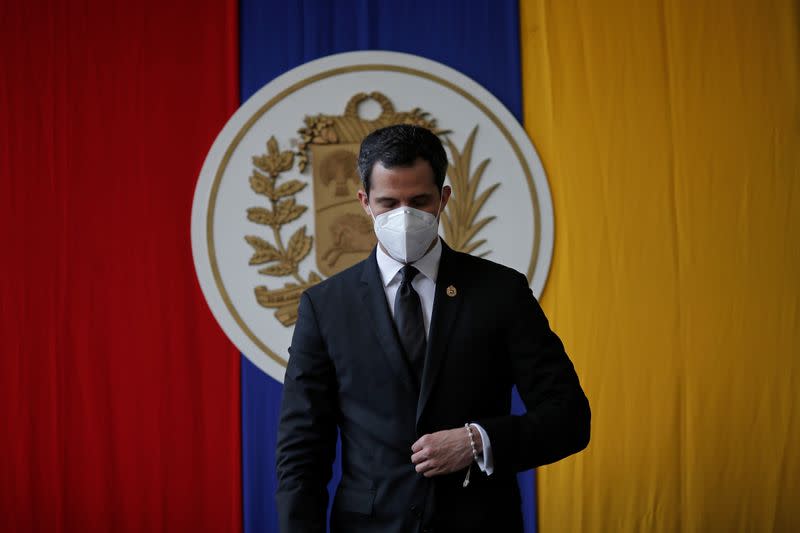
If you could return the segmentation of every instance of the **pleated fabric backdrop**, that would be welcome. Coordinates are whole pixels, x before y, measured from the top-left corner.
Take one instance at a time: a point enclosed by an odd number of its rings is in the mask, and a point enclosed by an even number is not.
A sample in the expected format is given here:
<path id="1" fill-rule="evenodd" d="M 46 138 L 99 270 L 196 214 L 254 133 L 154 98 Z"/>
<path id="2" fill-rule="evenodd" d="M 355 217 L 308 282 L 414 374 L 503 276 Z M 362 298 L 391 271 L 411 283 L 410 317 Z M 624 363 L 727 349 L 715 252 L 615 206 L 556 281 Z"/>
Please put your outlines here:
<path id="1" fill-rule="evenodd" d="M 527 530 L 550 531 L 800 531 L 800 427 L 797 416 L 800 373 L 800 10 L 793 0 L 714 2 L 441 1 L 141 2 L 117 4 L 95 0 L 0 2 L 0 377 L 0 531 L 275 531 L 274 444 L 280 385 L 239 356 L 209 314 L 194 277 L 189 246 L 189 214 L 196 175 L 214 137 L 240 102 L 274 77 L 298 64 L 331 53 L 372 48 L 410 52 L 443 62 L 478 80 L 523 121 L 548 171 L 556 218 L 556 253 L 541 303 L 572 356 L 593 408 L 593 440 L 586 452 L 537 472 L 521 475 Z"/>

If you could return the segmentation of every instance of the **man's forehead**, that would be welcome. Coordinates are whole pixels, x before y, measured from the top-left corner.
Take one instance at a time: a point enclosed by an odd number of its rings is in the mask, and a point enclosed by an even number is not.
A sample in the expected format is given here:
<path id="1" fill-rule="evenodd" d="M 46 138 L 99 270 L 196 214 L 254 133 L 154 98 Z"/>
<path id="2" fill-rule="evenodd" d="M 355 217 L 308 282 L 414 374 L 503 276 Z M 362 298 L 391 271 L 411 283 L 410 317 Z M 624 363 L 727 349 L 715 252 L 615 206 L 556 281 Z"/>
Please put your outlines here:
<path id="1" fill-rule="evenodd" d="M 373 165 L 373 172 L 377 169 L 393 170 L 406 169 L 410 169 L 415 167 L 428 169 L 433 173 L 433 169 L 430 163 L 425 159 L 421 157 L 417 157 L 417 158 L 409 162 L 397 163 L 387 162 L 379 158 Z"/>
<path id="2" fill-rule="evenodd" d="M 375 163 L 371 175 L 372 186 L 380 183 L 389 186 L 402 186 L 406 184 L 415 182 L 426 183 L 430 181 L 431 185 L 435 182 L 433 169 L 427 161 L 423 160 L 417 160 L 414 164 L 408 165 L 396 165 L 387 167 L 380 161 Z"/>

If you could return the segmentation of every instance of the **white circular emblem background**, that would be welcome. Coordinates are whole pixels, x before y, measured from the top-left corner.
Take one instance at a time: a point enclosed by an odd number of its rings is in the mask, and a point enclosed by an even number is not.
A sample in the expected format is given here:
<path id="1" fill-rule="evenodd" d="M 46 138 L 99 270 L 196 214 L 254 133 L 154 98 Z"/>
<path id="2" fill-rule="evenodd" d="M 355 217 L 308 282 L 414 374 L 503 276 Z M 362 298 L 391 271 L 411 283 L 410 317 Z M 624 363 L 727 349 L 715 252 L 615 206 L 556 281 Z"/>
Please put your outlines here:
<path id="1" fill-rule="evenodd" d="M 274 135 L 282 150 L 294 150 L 305 116 L 318 114 L 341 115 L 348 100 L 356 93 L 378 91 L 387 96 L 399 112 L 420 108 L 436 119 L 438 127 L 451 132 L 447 136 L 460 149 L 473 129 L 478 126 L 472 157 L 472 168 L 485 159 L 490 159 L 481 182 L 481 190 L 500 182 L 479 215 L 496 217 L 481 230 L 480 238 L 487 241 L 478 251 L 490 252 L 484 257 L 526 273 L 537 298 L 545 285 L 552 257 L 554 227 L 551 197 L 546 176 L 534 147 L 516 119 L 492 94 L 462 73 L 439 63 L 409 54 L 367 51 L 339 54 L 306 63 L 269 82 L 242 105 L 222 129 L 205 159 L 196 187 L 192 213 L 192 250 L 199 282 L 215 318 L 238 349 L 260 368 L 282 383 L 293 328 L 282 325 L 254 296 L 255 286 L 282 287 L 284 279 L 264 277 L 248 262 L 253 252 L 243 236 L 258 233 L 260 228 L 246 218 L 247 209 L 260 203 L 249 185 L 253 156 L 264 153 L 267 140 Z M 297 196 L 297 202 L 310 207 L 302 217 L 286 225 L 287 235 L 304 225 L 315 234 L 311 169 L 301 174 L 296 164 L 288 174 L 309 184 Z M 315 252 L 310 253 L 299 266 L 303 272 L 318 271 Z M 371 114 L 368 105 L 362 114 Z"/>

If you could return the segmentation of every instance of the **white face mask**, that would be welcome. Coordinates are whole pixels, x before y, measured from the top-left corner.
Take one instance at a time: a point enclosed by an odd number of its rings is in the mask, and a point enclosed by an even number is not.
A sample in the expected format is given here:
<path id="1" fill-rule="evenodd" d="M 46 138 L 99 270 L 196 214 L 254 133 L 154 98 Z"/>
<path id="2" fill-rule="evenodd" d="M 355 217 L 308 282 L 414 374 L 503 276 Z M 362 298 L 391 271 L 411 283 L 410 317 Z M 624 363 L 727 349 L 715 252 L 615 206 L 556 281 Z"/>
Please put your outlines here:
<path id="1" fill-rule="evenodd" d="M 410 207 L 400 207 L 381 214 L 376 217 L 368 206 L 374 220 L 374 230 L 378 239 L 387 253 L 396 260 L 403 263 L 411 263 L 421 258 L 426 252 L 437 235 L 438 231 L 438 211 L 436 215 Z M 440 201 L 439 212 L 441 209 L 441 199 Z"/>

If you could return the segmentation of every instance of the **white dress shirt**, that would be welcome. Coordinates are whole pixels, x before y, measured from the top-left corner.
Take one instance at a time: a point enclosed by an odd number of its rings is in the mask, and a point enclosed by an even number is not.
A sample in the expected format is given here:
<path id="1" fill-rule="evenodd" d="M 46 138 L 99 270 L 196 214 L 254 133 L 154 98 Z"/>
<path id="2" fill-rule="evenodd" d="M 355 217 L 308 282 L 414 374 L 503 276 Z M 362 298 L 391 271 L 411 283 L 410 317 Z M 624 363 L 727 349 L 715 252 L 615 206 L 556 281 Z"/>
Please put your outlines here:
<path id="1" fill-rule="evenodd" d="M 412 281 L 412 286 L 418 294 L 421 302 L 423 313 L 424 328 L 427 340 L 429 336 L 430 324 L 434 300 L 437 275 L 442 252 L 442 242 L 437 238 L 436 245 L 421 258 L 411 264 L 420 272 Z M 401 268 L 405 265 L 387 254 L 379 244 L 377 248 L 376 257 L 390 311 L 394 320 L 394 304 L 396 295 L 402 280 Z M 483 445 L 483 452 L 477 463 L 480 469 L 488 475 L 493 473 L 493 459 L 490 441 L 487 433 L 479 424 L 471 423 L 470 425 L 479 431 Z"/>

